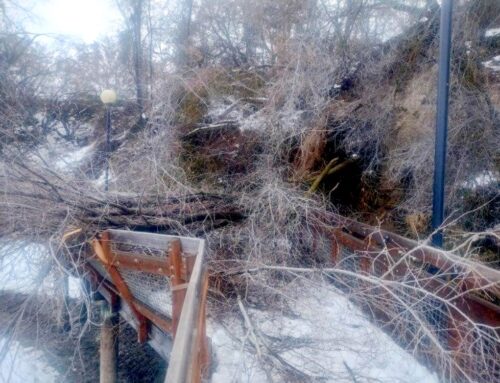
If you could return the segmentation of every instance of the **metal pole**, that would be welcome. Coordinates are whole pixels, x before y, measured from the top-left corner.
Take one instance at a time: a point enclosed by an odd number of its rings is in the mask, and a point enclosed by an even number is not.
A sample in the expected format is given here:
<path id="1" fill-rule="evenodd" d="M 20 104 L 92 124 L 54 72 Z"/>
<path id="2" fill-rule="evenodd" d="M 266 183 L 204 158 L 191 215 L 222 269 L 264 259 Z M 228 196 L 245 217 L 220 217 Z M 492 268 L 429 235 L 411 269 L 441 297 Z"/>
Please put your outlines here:
<path id="1" fill-rule="evenodd" d="M 433 230 L 439 229 L 444 220 L 444 194 L 446 159 L 446 152 L 448 121 L 449 91 L 452 26 L 452 10 L 453 0 L 442 0 L 441 10 L 440 33 L 439 74 L 438 81 L 437 104 L 436 127 L 435 154 L 434 182 L 433 191 L 433 205 L 432 226 Z M 432 240 L 433 246 L 442 247 L 443 241 L 443 235 L 440 229 L 433 236 Z"/>
<path id="2" fill-rule="evenodd" d="M 111 130 L 111 111 L 109 106 L 106 106 L 106 142 L 105 175 L 105 191 L 107 192 L 109 189 L 109 163 L 111 148 L 110 140 Z"/>

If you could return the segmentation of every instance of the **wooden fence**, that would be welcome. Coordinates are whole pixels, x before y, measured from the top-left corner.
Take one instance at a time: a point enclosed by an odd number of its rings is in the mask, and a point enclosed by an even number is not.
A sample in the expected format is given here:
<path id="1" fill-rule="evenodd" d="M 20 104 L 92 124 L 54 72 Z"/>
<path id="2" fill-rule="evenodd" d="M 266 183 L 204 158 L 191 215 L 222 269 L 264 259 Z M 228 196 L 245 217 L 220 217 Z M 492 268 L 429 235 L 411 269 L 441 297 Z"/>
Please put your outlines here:
<path id="1" fill-rule="evenodd" d="M 455 382 L 470 381 L 483 382 L 500 381 L 500 272 L 480 264 L 385 231 L 333 214 L 314 220 L 317 250 L 328 251 L 333 265 L 332 282 L 337 284 L 383 329 L 405 348 L 410 349 L 421 361 L 437 371 L 448 380 Z M 139 341 L 148 341 L 170 363 L 165 383 L 199 382 L 207 378 L 210 362 L 209 342 L 206 333 L 206 306 L 208 279 L 204 263 L 205 242 L 200 239 L 117 230 L 105 230 L 93 243 L 95 256 L 85 263 L 87 278 L 113 307 L 119 306 L 121 315 L 137 330 Z M 423 327 L 429 332 L 418 335 Z"/>
<path id="2" fill-rule="evenodd" d="M 85 266 L 88 278 L 92 283 L 94 290 L 99 292 L 113 306 L 119 306 L 120 313 L 137 331 L 139 342 L 150 341 L 152 345 L 169 363 L 166 381 L 175 383 L 200 382 L 208 373 L 210 361 L 209 342 L 206 336 L 206 300 L 208 285 L 208 277 L 204 263 L 204 240 L 184 237 L 118 230 L 105 230 L 92 243 L 95 256 L 87 260 Z"/>
<path id="3" fill-rule="evenodd" d="M 420 244 L 407 238 L 336 215 L 329 215 L 327 226 L 319 225 L 319 239 L 328 244 L 334 268 L 340 271 L 333 279 L 347 293 L 386 331 L 404 347 L 413 351 L 420 360 L 453 382 L 470 381 L 483 382 L 500 381 L 500 272 L 473 261 L 467 260 L 451 253 Z M 349 271 L 368 279 L 350 277 Z M 430 331 L 426 334 L 417 334 L 425 327 Z"/>

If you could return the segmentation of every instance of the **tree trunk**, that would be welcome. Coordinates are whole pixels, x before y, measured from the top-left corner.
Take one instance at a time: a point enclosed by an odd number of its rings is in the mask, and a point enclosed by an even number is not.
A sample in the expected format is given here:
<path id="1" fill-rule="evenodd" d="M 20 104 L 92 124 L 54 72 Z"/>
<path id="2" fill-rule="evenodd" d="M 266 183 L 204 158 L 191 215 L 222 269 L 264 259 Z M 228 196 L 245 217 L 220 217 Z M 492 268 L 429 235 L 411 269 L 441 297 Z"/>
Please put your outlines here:
<path id="1" fill-rule="evenodd" d="M 180 30 L 178 44 L 178 51 L 177 56 L 178 66 L 182 68 L 188 64 L 189 58 L 189 39 L 191 31 L 191 20 L 192 16 L 193 0 L 185 0 L 182 6 L 182 25 L 180 26 Z"/>
<path id="2" fill-rule="evenodd" d="M 142 37 L 141 33 L 143 2 L 142 0 L 136 0 L 133 5 L 132 21 L 133 29 L 133 36 L 134 66 L 134 73 L 136 89 L 136 96 L 139 114 L 141 119 L 144 108 L 144 95 L 143 72 L 143 60 Z"/>

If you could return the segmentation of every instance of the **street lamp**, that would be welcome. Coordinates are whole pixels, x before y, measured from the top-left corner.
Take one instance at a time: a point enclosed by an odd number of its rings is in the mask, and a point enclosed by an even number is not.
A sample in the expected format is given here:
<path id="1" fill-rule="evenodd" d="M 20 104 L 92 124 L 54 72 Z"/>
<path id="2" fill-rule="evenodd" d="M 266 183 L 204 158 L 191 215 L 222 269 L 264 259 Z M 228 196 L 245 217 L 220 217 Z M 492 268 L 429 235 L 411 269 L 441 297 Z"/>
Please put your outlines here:
<path id="1" fill-rule="evenodd" d="M 100 93 L 100 98 L 106 108 L 106 156 L 105 163 L 105 191 L 107 192 L 109 189 L 109 160 L 111 148 L 110 140 L 111 130 L 111 106 L 116 102 L 117 96 L 115 91 L 111 89 L 105 89 Z"/>

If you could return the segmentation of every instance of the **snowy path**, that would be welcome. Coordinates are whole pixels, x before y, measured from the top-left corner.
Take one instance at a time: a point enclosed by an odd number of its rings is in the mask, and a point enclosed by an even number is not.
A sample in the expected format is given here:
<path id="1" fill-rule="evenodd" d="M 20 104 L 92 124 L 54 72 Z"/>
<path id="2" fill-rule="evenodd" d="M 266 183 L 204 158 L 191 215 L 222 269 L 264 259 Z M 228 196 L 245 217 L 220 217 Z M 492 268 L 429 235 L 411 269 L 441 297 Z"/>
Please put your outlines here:
<path id="1" fill-rule="evenodd" d="M 254 326 L 259 328 L 260 332 L 267 335 L 266 339 L 287 339 L 279 347 L 279 354 L 288 363 L 303 372 L 324 382 L 353 382 L 352 373 L 357 382 L 378 382 L 439 383 L 437 377 L 419 363 L 409 354 L 393 342 L 391 338 L 373 325 L 355 306 L 326 283 L 315 285 L 302 281 L 289 287 L 285 293 L 290 297 L 291 306 L 294 316 L 278 313 L 249 309 L 248 313 Z M 216 365 L 212 378 L 212 382 L 265 382 L 270 380 L 263 369 L 257 354 L 243 343 L 250 341 L 238 318 L 227 318 L 223 325 L 209 326 L 209 333 L 216 356 Z M 273 381 L 283 381 L 275 375 Z M 276 341 L 274 346 L 278 348 Z"/>

